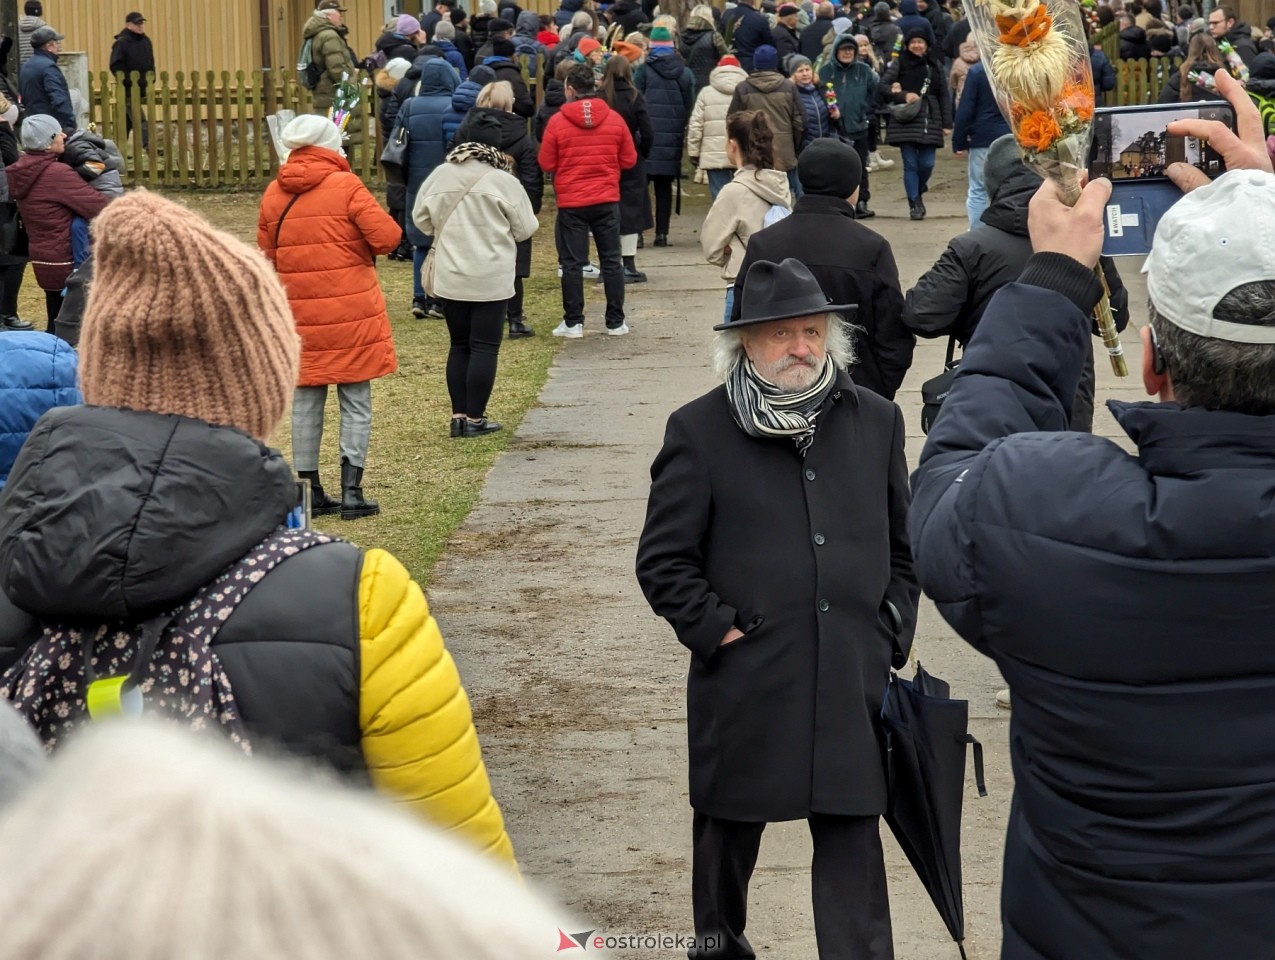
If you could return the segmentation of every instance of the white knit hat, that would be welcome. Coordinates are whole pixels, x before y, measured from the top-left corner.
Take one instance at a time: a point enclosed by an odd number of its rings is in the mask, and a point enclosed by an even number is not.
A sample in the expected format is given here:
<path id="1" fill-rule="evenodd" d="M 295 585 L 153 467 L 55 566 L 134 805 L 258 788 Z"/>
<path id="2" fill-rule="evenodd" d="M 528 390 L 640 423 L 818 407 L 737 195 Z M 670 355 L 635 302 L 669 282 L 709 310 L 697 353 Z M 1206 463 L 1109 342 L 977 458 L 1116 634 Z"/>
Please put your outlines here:
<path id="1" fill-rule="evenodd" d="M 340 132 L 332 121 L 328 118 L 312 114 L 297 116 L 284 128 L 281 138 L 281 143 L 289 153 L 293 150 L 307 146 L 315 146 L 330 150 L 344 156 Z"/>
<path id="2" fill-rule="evenodd" d="M 404 58 L 396 57 L 388 61 L 385 67 L 386 74 L 394 80 L 401 80 L 406 74 L 411 66 L 411 62 Z"/>
<path id="3" fill-rule="evenodd" d="M 368 794 L 338 786 L 329 779 L 235 752 L 225 741 L 159 722 L 116 720 L 88 726 L 58 754 L 45 775 L 8 808 L 0 825 L 0 896 L 22 908 L 6 911 L 0 960 L 91 957 L 97 960 L 225 960 L 232 958 L 311 960 L 459 958 L 470 960 L 549 960 L 562 942 L 560 932 L 587 929 L 519 883 L 513 871 Z"/>

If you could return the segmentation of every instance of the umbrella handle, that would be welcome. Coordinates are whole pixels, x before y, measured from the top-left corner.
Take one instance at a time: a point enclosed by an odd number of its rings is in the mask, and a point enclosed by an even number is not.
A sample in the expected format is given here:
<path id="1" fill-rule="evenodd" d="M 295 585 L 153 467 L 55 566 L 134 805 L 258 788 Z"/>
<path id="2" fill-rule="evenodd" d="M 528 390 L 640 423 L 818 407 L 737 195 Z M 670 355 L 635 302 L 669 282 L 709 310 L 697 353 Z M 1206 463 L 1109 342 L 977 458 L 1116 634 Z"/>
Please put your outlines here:
<path id="1" fill-rule="evenodd" d="M 981 743 L 973 735 L 967 734 L 961 739 L 966 743 L 972 745 L 974 758 L 976 784 L 980 798 L 984 798 L 988 795 L 985 783 L 983 756 L 983 749 Z"/>

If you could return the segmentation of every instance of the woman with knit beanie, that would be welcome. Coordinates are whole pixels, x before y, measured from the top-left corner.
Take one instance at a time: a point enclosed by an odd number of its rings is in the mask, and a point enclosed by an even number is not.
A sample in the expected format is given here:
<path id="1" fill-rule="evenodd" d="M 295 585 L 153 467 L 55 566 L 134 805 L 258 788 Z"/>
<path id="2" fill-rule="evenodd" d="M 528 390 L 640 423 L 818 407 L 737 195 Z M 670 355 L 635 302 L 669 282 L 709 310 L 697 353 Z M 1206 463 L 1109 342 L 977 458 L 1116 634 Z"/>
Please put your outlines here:
<path id="1" fill-rule="evenodd" d="M 282 144 L 290 151 L 275 181 L 266 189 L 259 212 L 257 243 L 274 264 L 287 291 L 302 344 L 301 368 L 292 408 L 293 461 L 300 476 L 311 483 L 313 511 L 316 515 L 339 513 L 346 521 L 379 513 L 379 504 L 363 497 L 362 478 L 369 447 L 372 418 L 371 381 L 397 370 L 396 355 L 386 305 L 375 266 L 375 256 L 396 250 L 403 232 L 398 224 L 386 214 L 345 159 L 337 126 L 323 116 L 307 115 L 294 119 L 283 131 Z M 341 500 L 326 495 L 320 479 L 319 458 L 328 386 L 336 384 L 340 409 Z"/>
<path id="2" fill-rule="evenodd" d="M 889 104 L 903 105 L 920 101 L 920 113 L 909 119 L 890 118 L 887 134 L 889 145 L 900 147 L 903 161 L 903 180 L 912 220 L 923 220 L 927 214 L 923 200 L 935 162 L 936 150 L 952 132 L 953 114 L 945 72 L 937 56 L 931 49 L 925 30 L 917 27 L 908 30 L 902 54 L 890 64 L 882 78 L 879 89 L 882 100 Z"/>
<path id="3" fill-rule="evenodd" d="M 109 659 L 147 665 L 138 676 L 143 711 L 162 711 L 160 676 L 170 675 L 175 643 L 184 638 L 182 663 L 201 662 L 229 699 L 256 755 L 279 746 L 374 786 L 421 817 L 509 863 L 513 853 L 486 775 L 466 696 L 422 590 L 393 556 L 308 530 L 301 548 L 276 546 L 268 562 L 257 563 L 264 548 L 294 534 L 281 529 L 297 500 L 295 475 L 280 453 L 266 446 L 286 414 L 302 357 L 286 291 L 265 257 L 184 207 L 143 190 L 113 201 L 95 226 L 95 271 L 80 343 L 80 384 L 86 405 L 53 409 L 39 420 L 11 471 L 0 502 L 0 690 L 52 744 L 60 726 L 85 724 L 86 660 L 109 677 Z M 209 683 L 184 683 L 167 705 L 180 713 Z"/>
<path id="4" fill-rule="evenodd" d="M 654 133 L 653 145 L 646 161 L 647 174 L 655 197 L 655 246 L 667 246 L 675 183 L 680 181 L 683 150 L 688 119 L 694 103 L 694 81 L 692 73 L 674 47 L 673 34 L 667 26 L 657 24 L 650 33 L 650 50 L 646 62 L 635 74 L 635 85 L 645 95 Z"/>
<path id="5" fill-rule="evenodd" d="M 54 322 L 61 308 L 64 288 L 73 268 L 72 221 L 76 216 L 91 221 L 108 205 L 110 198 L 92 187 L 69 166 L 57 161 L 64 150 L 66 137 L 57 120 L 47 115 L 35 114 L 22 121 L 20 139 L 26 154 L 5 169 L 11 199 L 16 201 L 28 234 L 30 260 L 40 287 L 44 290 L 48 332 L 54 332 Z"/>
<path id="6" fill-rule="evenodd" d="M 512 172 L 512 160 L 499 149 L 503 139 L 503 123 L 491 114 L 478 114 L 463 126 L 457 135 L 468 138 L 454 148 L 421 186 L 412 215 L 418 230 L 434 237 L 433 285 L 430 294 L 440 299 L 451 339 L 445 378 L 452 407 L 450 437 L 477 437 L 500 430 L 503 425 L 486 417 L 486 409 L 494 384 L 507 304 L 515 291 L 517 245 L 533 236 L 539 224 L 525 189 Z"/>

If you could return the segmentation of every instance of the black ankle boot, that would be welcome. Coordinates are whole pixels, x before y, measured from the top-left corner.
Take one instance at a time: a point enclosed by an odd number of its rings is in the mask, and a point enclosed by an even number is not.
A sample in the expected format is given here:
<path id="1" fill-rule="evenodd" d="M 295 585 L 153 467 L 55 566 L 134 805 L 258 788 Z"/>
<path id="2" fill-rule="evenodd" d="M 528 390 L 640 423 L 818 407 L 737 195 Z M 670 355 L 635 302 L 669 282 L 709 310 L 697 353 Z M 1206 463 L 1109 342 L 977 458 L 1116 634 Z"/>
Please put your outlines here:
<path id="1" fill-rule="evenodd" d="M 875 216 L 875 212 L 868 207 L 867 201 L 861 200 L 856 203 L 855 212 L 856 219 L 867 219 Z"/>
<path id="2" fill-rule="evenodd" d="M 635 256 L 623 256 L 623 274 L 626 283 L 639 283 L 646 282 L 647 276 L 638 270 L 635 263 Z"/>
<path id="3" fill-rule="evenodd" d="M 656 234 L 654 244 L 657 247 L 666 247 L 670 245 L 667 234 Z"/>
<path id="4" fill-rule="evenodd" d="M 915 220 L 923 220 L 925 216 L 924 210 L 921 206 L 919 199 L 909 199 L 909 203 L 910 219 Z"/>
<path id="5" fill-rule="evenodd" d="M 327 495 L 320 481 L 319 471 L 298 471 L 298 477 L 309 482 L 311 489 L 311 516 L 317 516 L 329 515 L 340 512 L 342 505 L 341 501 Z"/>
<path id="6" fill-rule="evenodd" d="M 344 459 L 341 464 L 342 482 L 342 500 L 340 506 L 340 515 L 343 520 L 350 520 L 379 514 L 379 503 L 364 499 L 361 483 L 363 474 L 363 468 L 354 466 Z"/>
<path id="7" fill-rule="evenodd" d="M 525 315 L 508 318 L 508 338 L 511 340 L 535 336 L 535 331 L 525 321 Z"/>

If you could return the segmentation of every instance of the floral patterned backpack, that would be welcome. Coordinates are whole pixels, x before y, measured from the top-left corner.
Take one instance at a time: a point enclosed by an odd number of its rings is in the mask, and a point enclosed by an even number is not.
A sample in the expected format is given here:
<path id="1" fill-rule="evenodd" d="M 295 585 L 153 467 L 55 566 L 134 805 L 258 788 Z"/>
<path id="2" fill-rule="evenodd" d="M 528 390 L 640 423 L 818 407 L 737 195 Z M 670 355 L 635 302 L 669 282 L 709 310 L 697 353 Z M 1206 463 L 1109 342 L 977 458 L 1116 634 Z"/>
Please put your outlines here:
<path id="1" fill-rule="evenodd" d="M 194 729 L 219 728 L 248 753 L 252 752 L 228 677 L 211 645 L 224 625 L 257 583 L 275 566 L 302 551 L 336 539 L 311 530 L 277 530 L 174 610 L 142 621 L 115 621 L 99 625 L 43 623 L 41 637 L 0 677 L 0 695 L 11 702 L 39 734 L 47 750 L 53 751 L 64 737 L 86 721 L 114 714 L 139 715 L 143 709 L 169 717 Z"/>

